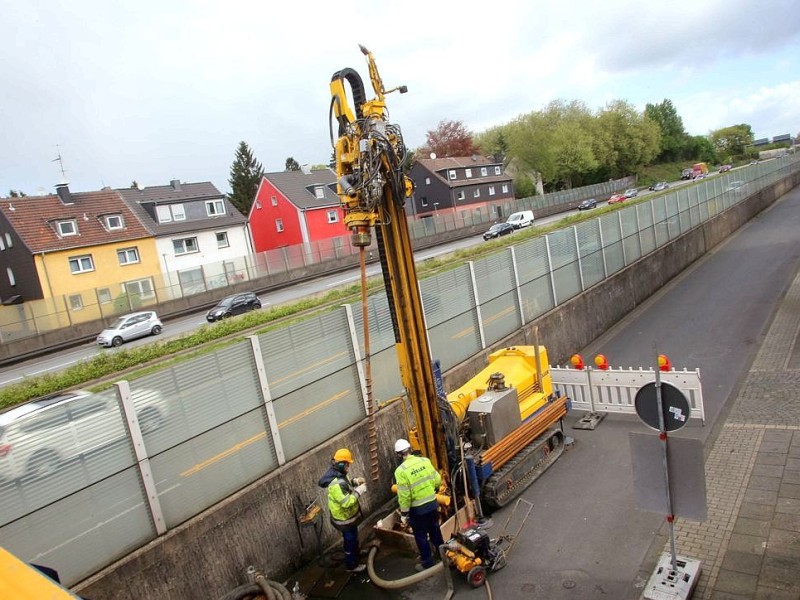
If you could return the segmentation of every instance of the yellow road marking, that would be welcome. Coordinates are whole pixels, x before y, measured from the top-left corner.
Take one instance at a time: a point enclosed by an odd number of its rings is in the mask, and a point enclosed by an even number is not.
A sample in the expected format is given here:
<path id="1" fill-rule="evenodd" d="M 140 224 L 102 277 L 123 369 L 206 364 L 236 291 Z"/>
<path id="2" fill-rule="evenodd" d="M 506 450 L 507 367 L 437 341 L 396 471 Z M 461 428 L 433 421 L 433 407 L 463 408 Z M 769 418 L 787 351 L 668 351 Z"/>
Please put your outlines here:
<path id="1" fill-rule="evenodd" d="M 194 474 L 207 467 L 239 451 L 266 436 L 266 430 L 253 436 L 244 441 L 240 442 L 218 454 L 202 462 L 195 465 L 189 469 L 181 473 L 181 477 L 185 477 Z"/>

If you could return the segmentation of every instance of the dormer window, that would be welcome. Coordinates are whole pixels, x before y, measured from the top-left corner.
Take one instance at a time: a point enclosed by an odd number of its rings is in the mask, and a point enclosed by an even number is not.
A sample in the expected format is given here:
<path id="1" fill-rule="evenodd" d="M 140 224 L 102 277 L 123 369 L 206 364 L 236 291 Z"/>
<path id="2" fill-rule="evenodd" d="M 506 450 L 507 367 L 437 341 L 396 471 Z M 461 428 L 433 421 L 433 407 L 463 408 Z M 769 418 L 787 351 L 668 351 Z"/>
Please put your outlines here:
<path id="1" fill-rule="evenodd" d="M 466 168 L 468 169 L 465 169 L 465 174 L 466 178 L 471 178 L 472 176 L 472 171 L 470 168 Z"/>
<path id="2" fill-rule="evenodd" d="M 206 208 L 208 216 L 221 216 L 225 215 L 225 208 L 223 200 L 219 199 L 219 200 L 206 201 Z"/>
<path id="3" fill-rule="evenodd" d="M 320 186 L 316 186 L 314 190 L 315 196 L 318 199 L 323 199 L 324 197 L 324 187 Z"/>
<path id="4" fill-rule="evenodd" d="M 495 166 L 494 169 L 495 175 L 501 175 L 501 167 L 499 166 Z"/>
<path id="5" fill-rule="evenodd" d="M 166 223 L 174 221 L 182 221 L 186 219 L 185 211 L 183 204 L 173 204 L 169 205 L 156 205 L 156 212 L 159 223 Z"/>
<path id="6" fill-rule="evenodd" d="M 485 176 L 484 177 L 488 175 L 488 171 L 486 167 L 481 167 L 481 176 Z"/>
<path id="7" fill-rule="evenodd" d="M 78 231 L 77 224 L 76 220 L 72 219 L 73 220 L 58 221 L 56 224 L 57 230 L 60 237 L 65 237 L 77 235 Z"/>
<path id="8" fill-rule="evenodd" d="M 106 229 L 110 231 L 113 230 L 118 230 L 123 228 L 123 220 L 121 215 L 107 215 L 105 218 Z"/>
<path id="9" fill-rule="evenodd" d="M 457 175 L 455 170 L 449 170 L 448 174 L 450 180 L 455 180 Z"/>

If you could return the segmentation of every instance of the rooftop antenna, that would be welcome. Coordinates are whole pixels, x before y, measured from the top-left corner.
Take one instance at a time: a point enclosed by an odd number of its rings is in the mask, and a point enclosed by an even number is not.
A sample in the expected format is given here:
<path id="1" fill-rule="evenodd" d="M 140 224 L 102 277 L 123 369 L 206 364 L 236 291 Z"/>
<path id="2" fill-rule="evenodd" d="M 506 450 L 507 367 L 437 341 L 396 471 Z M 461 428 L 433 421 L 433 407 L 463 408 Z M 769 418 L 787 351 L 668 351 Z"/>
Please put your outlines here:
<path id="1" fill-rule="evenodd" d="M 57 152 L 58 152 L 57 157 L 50 162 L 59 162 L 61 174 L 62 174 L 62 179 L 65 183 L 67 181 L 65 171 L 63 165 L 63 161 L 62 157 L 60 153 L 60 148 L 59 144 L 56 144 Z"/>

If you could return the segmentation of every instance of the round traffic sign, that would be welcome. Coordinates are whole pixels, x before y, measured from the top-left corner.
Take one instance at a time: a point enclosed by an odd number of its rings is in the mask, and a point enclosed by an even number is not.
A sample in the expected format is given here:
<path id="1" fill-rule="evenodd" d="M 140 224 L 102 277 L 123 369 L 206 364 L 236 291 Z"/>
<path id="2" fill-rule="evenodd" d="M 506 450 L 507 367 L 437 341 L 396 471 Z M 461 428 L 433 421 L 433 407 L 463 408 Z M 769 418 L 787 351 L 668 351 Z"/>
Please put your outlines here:
<path id="1" fill-rule="evenodd" d="M 690 415 L 690 408 L 689 403 L 682 391 L 670 383 L 661 382 L 661 396 L 665 431 L 676 431 L 685 425 Z M 641 387 L 637 392 L 635 398 L 635 409 L 637 414 L 646 425 L 660 431 L 656 385 L 656 382 L 650 382 Z"/>

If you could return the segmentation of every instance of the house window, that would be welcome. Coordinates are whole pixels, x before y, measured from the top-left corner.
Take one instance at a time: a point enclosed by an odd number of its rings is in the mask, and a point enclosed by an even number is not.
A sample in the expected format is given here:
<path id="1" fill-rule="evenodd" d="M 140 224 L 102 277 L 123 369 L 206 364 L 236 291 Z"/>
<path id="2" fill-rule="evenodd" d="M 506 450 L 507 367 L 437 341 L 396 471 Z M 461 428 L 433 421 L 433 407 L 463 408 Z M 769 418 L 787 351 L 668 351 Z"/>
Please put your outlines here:
<path id="1" fill-rule="evenodd" d="M 449 179 L 451 180 L 455 180 L 456 178 L 456 171 L 454 170 L 449 170 Z"/>
<path id="2" fill-rule="evenodd" d="M 489 196 L 494 196 L 495 194 L 495 187 L 493 186 L 489 186 L 488 190 Z"/>
<path id="3" fill-rule="evenodd" d="M 479 188 L 475 188 L 473 191 L 473 197 L 475 198 L 479 198 L 480 196 L 480 190 Z"/>
<path id="4" fill-rule="evenodd" d="M 6 247 L 2 237 L 0 237 L 0 251 L 2 251 L 6 249 Z"/>
<path id="5" fill-rule="evenodd" d="M 472 170 L 469 168 L 468 167 L 465 171 L 465 175 L 467 178 L 471 178 L 472 176 Z"/>
<path id="6" fill-rule="evenodd" d="M 16 282 L 14 274 L 11 268 L 7 266 L 7 274 L 10 286 L 15 286 Z"/>
<path id="7" fill-rule="evenodd" d="M 486 167 L 481 167 L 481 176 L 486 176 L 488 175 L 488 171 Z"/>
<path id="8" fill-rule="evenodd" d="M 91 255 L 85 255 L 69 258 L 69 266 L 72 274 L 77 274 L 94 271 L 93 259 Z"/>
<path id="9" fill-rule="evenodd" d="M 430 177 L 426 177 L 425 179 L 425 183 L 426 185 L 430 185 Z"/>
<path id="10" fill-rule="evenodd" d="M 501 168 L 500 166 L 496 166 L 495 165 L 494 170 L 495 175 L 501 175 Z"/>
<path id="11" fill-rule="evenodd" d="M 75 220 L 69 220 L 67 221 L 61 221 L 57 222 L 57 227 L 59 235 L 62 237 L 77 235 L 77 224 Z"/>
<path id="12" fill-rule="evenodd" d="M 70 295 L 69 298 L 70 308 L 75 311 L 83 309 L 82 294 L 76 294 L 74 295 Z"/>
<path id="13" fill-rule="evenodd" d="M 328 224 L 337 223 L 338 221 L 338 212 L 335 210 L 328 210 L 327 213 Z"/>
<path id="14" fill-rule="evenodd" d="M 173 204 L 171 205 L 160 205 L 156 206 L 156 211 L 159 223 L 166 223 L 174 221 L 182 221 L 186 219 L 185 210 L 183 204 Z"/>
<path id="15" fill-rule="evenodd" d="M 123 220 L 121 215 L 109 215 L 105 217 L 106 227 L 109 230 L 118 230 L 123 228 Z"/>
<path id="16" fill-rule="evenodd" d="M 140 262 L 138 251 L 139 250 L 136 247 L 121 249 L 117 251 L 118 260 L 120 265 L 134 264 Z"/>
<path id="17" fill-rule="evenodd" d="M 421 197 L 420 202 L 422 207 L 427 207 L 428 205 L 427 197 Z"/>
<path id="18" fill-rule="evenodd" d="M 218 232 L 214 235 L 216 235 L 216 239 L 218 248 L 226 248 L 230 246 L 228 238 L 227 232 Z"/>
<path id="19" fill-rule="evenodd" d="M 465 199 L 465 195 L 464 191 L 459 191 L 457 194 L 457 199 L 459 200 L 463 200 Z"/>
<path id="20" fill-rule="evenodd" d="M 13 241 L 12 237 L 10 233 L 5 233 L 5 238 L 7 247 L 9 248 L 13 247 Z"/>
<path id="21" fill-rule="evenodd" d="M 107 304 L 111 303 L 112 299 L 111 293 L 109 288 L 102 288 L 97 290 L 98 299 L 101 304 Z"/>
<path id="22" fill-rule="evenodd" d="M 199 250 L 196 237 L 177 239 L 173 240 L 173 245 L 176 256 L 183 254 L 198 252 Z"/>
<path id="23" fill-rule="evenodd" d="M 502 187 L 502 191 L 504 194 L 508 193 L 508 186 L 507 184 L 503 184 Z"/>
<path id="24" fill-rule="evenodd" d="M 276 219 L 275 221 L 276 229 L 279 233 L 284 231 L 284 226 L 282 220 L 283 219 Z"/>
<path id="25" fill-rule="evenodd" d="M 273 195 L 271 198 L 271 205 L 273 206 L 277 206 L 278 204 L 278 202 L 277 197 Z"/>
<path id="26" fill-rule="evenodd" d="M 206 201 L 206 210 L 208 216 L 221 216 L 225 215 L 225 208 L 223 199 L 216 200 Z"/>
<path id="27" fill-rule="evenodd" d="M 324 197 L 324 189 L 322 186 L 318 186 L 314 188 L 315 197 L 318 199 L 323 199 Z"/>
<path id="28" fill-rule="evenodd" d="M 143 299 L 151 298 L 155 296 L 151 277 L 123 283 L 124 292 L 131 296 L 137 296 Z"/>

